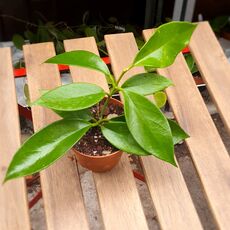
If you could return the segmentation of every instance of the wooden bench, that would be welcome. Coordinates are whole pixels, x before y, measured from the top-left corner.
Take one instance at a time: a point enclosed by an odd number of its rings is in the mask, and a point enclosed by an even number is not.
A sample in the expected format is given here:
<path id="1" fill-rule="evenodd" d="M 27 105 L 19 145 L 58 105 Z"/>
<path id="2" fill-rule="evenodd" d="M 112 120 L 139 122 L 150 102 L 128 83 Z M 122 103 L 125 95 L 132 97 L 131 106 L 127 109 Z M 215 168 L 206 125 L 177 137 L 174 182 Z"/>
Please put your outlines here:
<path id="1" fill-rule="evenodd" d="M 190 135 L 186 142 L 199 177 L 217 228 L 222 229 L 229 229 L 230 223 L 230 161 L 228 153 L 210 116 L 203 100 L 193 80 L 182 54 L 180 54 L 173 65 L 167 68 L 158 70 L 159 73 L 172 79 L 175 85 L 167 90 L 168 99 L 178 122 Z M 176 168 L 153 157 L 140 157 L 148 188 L 157 214 L 157 218 L 162 229 L 189 230 L 203 229 L 180 168 Z M 53 165 L 40 173 L 46 220 L 48 230 L 58 230 L 89 229 L 78 169 L 78 165 L 66 156 Z M 130 229 L 146 230 L 148 226 L 127 154 L 123 154 L 122 160 L 114 170 L 104 174 L 93 173 L 98 199 L 100 206 L 104 229 L 125 230 Z M 202 21 L 196 30 L 190 43 L 190 49 L 198 65 L 199 69 L 212 97 L 227 128 L 230 132 L 230 111 L 229 107 L 230 89 L 230 66 L 208 23 Z M 1 48 L 0 53 L 0 172 L 0 180 L 2 181 L 8 165 L 15 151 L 20 146 L 20 131 L 12 66 L 11 53 L 9 48 Z M 54 47 L 52 43 L 25 45 L 24 50 L 30 96 L 32 101 L 38 98 L 40 94 L 40 89 L 51 89 L 61 84 L 59 71 L 56 65 L 42 64 L 45 60 L 55 55 Z M 23 230 L 30 229 L 30 224 L 26 194 L 26 188 L 24 179 L 17 179 L 0 186 L 0 230 Z M 113 72 L 117 77 L 123 68 L 130 64 L 138 49 L 132 32 L 123 34 L 107 35 L 105 39 L 111 62 Z M 81 68 L 70 67 L 71 76 L 74 82 L 91 82 L 99 85 L 108 91 L 108 86 L 105 79 L 101 74 Z M 32 110 L 34 129 L 37 130 L 58 118 L 54 113 L 36 105 Z M 98 53 L 94 38 L 81 38 L 63 41 L 66 51 L 82 49 Z M 147 40 L 154 31 L 145 29 L 143 37 Z M 140 72 L 142 68 L 131 70 L 132 74 Z M 126 77 L 130 76 L 130 72 Z"/>

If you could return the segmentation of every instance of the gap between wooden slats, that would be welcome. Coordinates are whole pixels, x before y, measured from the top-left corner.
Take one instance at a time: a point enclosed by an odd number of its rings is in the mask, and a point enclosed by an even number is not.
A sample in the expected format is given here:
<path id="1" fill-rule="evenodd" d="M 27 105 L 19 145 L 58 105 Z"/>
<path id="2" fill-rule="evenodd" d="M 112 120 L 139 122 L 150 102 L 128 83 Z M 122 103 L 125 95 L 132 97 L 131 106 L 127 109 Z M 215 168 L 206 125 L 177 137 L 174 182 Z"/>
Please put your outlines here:
<path id="1" fill-rule="evenodd" d="M 196 168 L 205 191 L 206 195 L 215 218 L 216 222 L 221 229 L 228 229 L 230 225 L 230 159 L 223 143 L 200 94 L 194 82 L 191 74 L 181 53 L 179 54 L 174 64 L 167 68 L 158 70 L 159 73 L 170 78 L 174 83 L 176 87 L 170 87 L 167 91 L 169 101 L 177 120 L 190 136 L 186 141 L 186 143 L 189 149 Z M 146 30 L 144 33 L 146 40 L 150 37 L 153 31 L 154 30 Z M 212 56 L 211 50 L 210 52 L 209 56 Z"/>
<path id="2" fill-rule="evenodd" d="M 11 52 L 10 48 L 1 48 L 0 51 L 0 102 L 1 100 L 0 109 L 0 155 L 1 153 L 0 160 L 0 230 L 29 230 L 30 228 L 28 208 L 27 198 L 26 193 L 27 193 L 24 178 L 22 178 L 6 182 L 6 184 L 2 185 L 3 180 L 8 166 L 13 156 L 20 145 L 20 133 L 19 116 L 17 107 L 16 94 L 12 65 Z"/>
<path id="3" fill-rule="evenodd" d="M 147 157 L 141 157 L 142 162 L 148 187 L 155 206 L 160 224 L 163 229 L 171 229 L 180 230 L 188 229 L 202 229 L 200 222 L 183 178 L 180 169 L 174 167 L 151 156 Z M 138 50 L 133 34 L 127 33 L 128 34 L 111 35 L 107 35 L 105 39 L 113 70 L 117 78 L 120 72 L 131 63 Z M 145 71 L 143 68 L 135 68 L 124 77 L 123 81 L 132 75 Z"/>
<path id="4" fill-rule="evenodd" d="M 204 80 L 214 101 L 216 104 L 222 118 L 230 134 L 230 107 L 229 103 L 230 93 L 230 65 L 219 43 L 208 22 L 201 22 L 196 29 L 192 38 L 189 46 L 198 66 Z"/>
<path id="5" fill-rule="evenodd" d="M 146 221 L 134 179 L 132 173 L 130 164 L 127 155 L 124 153 L 118 166 L 109 172 L 103 173 L 95 173 L 93 174 L 98 195 L 100 205 L 105 228 L 108 230 L 116 229 L 123 230 L 130 229 L 134 230 L 135 229 L 140 230 L 148 229 Z M 74 82 L 80 82 L 84 81 L 100 85 L 102 87 L 108 92 L 108 86 L 105 77 L 100 73 L 94 71 L 76 67 L 70 67 L 71 74 Z M 66 40 L 64 43 L 66 51 L 77 50 L 87 50 L 98 54 L 96 43 L 94 38 L 80 38 L 82 39 Z"/>
<path id="6" fill-rule="evenodd" d="M 70 159 L 67 154 L 54 164 L 47 169 L 41 172 L 41 180 L 47 224 L 48 229 L 57 230 L 88 229 L 88 226 L 83 199 L 78 173 L 75 162 Z M 42 90 L 55 88 L 61 84 L 59 73 L 57 66 L 52 64 L 41 64 L 47 59 L 55 55 L 54 47 L 52 43 L 44 43 L 40 44 L 28 45 L 24 46 L 24 52 L 27 71 L 27 76 L 31 101 L 35 101 L 40 95 Z M 35 131 L 52 122 L 60 118 L 51 111 L 39 106 L 34 106 L 32 109 L 33 120 Z"/>

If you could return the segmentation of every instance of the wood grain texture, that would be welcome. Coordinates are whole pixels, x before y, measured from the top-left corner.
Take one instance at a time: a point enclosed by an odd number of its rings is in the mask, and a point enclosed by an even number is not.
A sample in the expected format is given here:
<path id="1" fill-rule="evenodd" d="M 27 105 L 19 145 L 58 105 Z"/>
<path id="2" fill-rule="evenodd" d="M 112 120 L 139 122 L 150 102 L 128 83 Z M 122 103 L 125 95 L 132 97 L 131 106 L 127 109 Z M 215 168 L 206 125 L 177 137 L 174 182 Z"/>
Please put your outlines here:
<path id="1" fill-rule="evenodd" d="M 198 26 L 193 35 L 189 46 L 193 56 L 194 57 L 204 80 L 214 101 L 227 128 L 230 134 L 230 107 L 228 99 L 230 98 L 230 65 L 219 43 L 208 22 L 201 22 Z"/>
<path id="2" fill-rule="evenodd" d="M 135 229 L 140 230 L 148 229 L 140 200 L 127 155 L 123 154 L 121 161 L 114 169 L 109 172 L 103 173 L 95 173 L 93 174 L 97 191 L 105 229 L 110 230 L 118 230 Z M 97 84 L 103 87 L 108 92 L 108 86 L 104 75 L 91 70 L 83 70 L 83 68 L 71 67 L 70 69 L 74 81 L 77 82 L 85 81 Z M 81 50 L 87 50 L 98 54 L 97 47 L 94 38 L 81 38 L 83 39 L 66 40 L 64 43 L 66 51 L 83 49 Z"/>
<path id="3" fill-rule="evenodd" d="M 66 155 L 49 168 L 41 172 L 41 179 L 46 217 L 48 229 L 57 230 L 88 229 L 88 226 L 80 183 L 77 168 L 74 162 Z M 55 88 L 61 84 L 59 73 L 56 65 L 48 64 L 41 64 L 47 59 L 55 55 L 54 47 L 52 43 L 44 43 L 40 44 L 28 45 L 24 46 L 24 52 L 27 71 L 27 76 L 31 101 L 36 100 L 40 95 L 42 90 Z M 32 111 L 33 120 L 35 131 L 36 131 L 46 125 L 60 118 L 51 111 L 39 106 L 33 106 Z"/>
<path id="4" fill-rule="evenodd" d="M 179 54 L 174 64 L 167 68 L 158 70 L 159 73 L 171 79 L 175 85 L 175 87 L 171 87 L 166 90 L 169 101 L 177 120 L 190 136 L 186 141 L 186 143 L 190 151 L 194 163 L 198 173 L 211 208 L 217 223 L 220 229 L 229 229 L 230 223 L 230 159 L 228 154 L 216 128 L 196 86 L 192 76 L 181 53 Z M 153 31 L 147 29 L 144 33 L 146 40 L 150 37 Z M 211 51 L 210 52 L 209 56 L 212 56 Z"/>
<path id="5" fill-rule="evenodd" d="M 163 229 L 176 229 L 174 230 L 183 229 L 202 229 L 201 225 L 191 199 L 182 175 L 180 169 L 176 168 L 153 157 L 141 157 L 142 162 L 148 187 L 155 206 L 160 224 Z M 138 50 L 133 34 L 127 33 L 128 34 L 113 35 L 109 35 L 105 37 L 108 52 L 110 57 L 113 70 L 116 76 L 126 67 L 131 63 Z M 126 75 L 127 79 L 131 74 L 135 74 L 145 71 L 141 68 L 136 68 Z"/>
<path id="6" fill-rule="evenodd" d="M 13 73 L 11 56 L 11 52 L 10 48 L 1 48 L 0 51 L 0 102 L 1 100 L 0 109 L 0 177 L 0 230 L 29 230 L 30 228 L 28 209 L 27 198 L 27 193 L 24 178 L 17 179 L 12 181 L 8 181 L 6 184 L 2 185 L 3 180 L 8 166 L 14 154 L 20 145 L 20 130 L 16 97 L 14 78 Z"/>

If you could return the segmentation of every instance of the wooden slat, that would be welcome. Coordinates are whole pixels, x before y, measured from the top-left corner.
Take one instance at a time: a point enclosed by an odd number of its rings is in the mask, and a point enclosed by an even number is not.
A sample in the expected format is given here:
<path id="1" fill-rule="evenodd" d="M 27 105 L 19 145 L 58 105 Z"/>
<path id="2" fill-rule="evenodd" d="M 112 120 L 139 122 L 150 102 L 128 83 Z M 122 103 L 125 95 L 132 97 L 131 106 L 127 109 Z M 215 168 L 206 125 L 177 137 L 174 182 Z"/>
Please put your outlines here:
<path id="1" fill-rule="evenodd" d="M 186 141 L 196 168 L 203 186 L 218 226 L 222 229 L 229 229 L 230 223 L 230 159 L 224 145 L 212 120 L 197 88 L 194 82 L 191 74 L 181 53 L 180 54 L 173 65 L 167 68 L 158 70 L 159 73 L 170 78 L 174 83 L 176 87 L 170 87 L 167 91 L 169 101 L 177 120 L 183 128 L 187 131 L 190 136 Z M 151 29 L 144 32 L 146 40 L 150 37 L 153 31 Z M 209 56 L 212 56 L 211 50 L 210 52 Z M 226 97 L 225 100 L 229 100 Z"/>
<path id="2" fill-rule="evenodd" d="M 48 229 L 61 230 L 84 229 L 88 229 L 88 226 L 80 183 L 79 177 L 75 163 L 66 155 L 49 168 L 41 172 L 41 179 L 44 201 L 47 223 Z M 35 100 L 40 96 L 41 90 L 54 88 L 61 84 L 58 69 L 56 65 L 48 64 L 41 64 L 47 59 L 55 55 L 54 47 L 52 43 L 45 43 L 41 44 L 28 45 L 24 46 L 24 52 L 27 71 L 27 76 L 31 101 Z M 39 106 L 32 107 L 32 111 L 34 127 L 36 131 L 45 125 L 58 119 L 58 116 L 52 112 Z"/>
<path id="3" fill-rule="evenodd" d="M 27 200 L 26 193 L 26 188 L 24 179 L 18 179 L 10 181 L 3 185 L 1 184 L 3 180 L 8 166 L 14 154 L 20 145 L 20 131 L 15 89 L 15 87 L 12 66 L 11 53 L 10 48 L 1 48 L 0 51 L 0 102 L 0 149 L 0 229 L 3 230 L 29 230 L 30 228 Z"/>
<path id="4" fill-rule="evenodd" d="M 123 154 L 121 161 L 118 166 L 109 172 L 103 173 L 95 173 L 93 174 L 97 191 L 102 214 L 105 229 L 117 229 L 121 230 L 132 229 L 147 229 L 147 225 L 140 200 L 127 155 Z M 108 87 L 104 76 L 101 74 L 91 70 L 86 70 L 81 68 L 69 67 L 74 81 L 79 82 L 84 81 L 97 84 L 103 87 L 108 92 Z M 66 51 L 77 50 L 81 49 L 90 51 L 98 54 L 96 44 L 94 38 L 81 38 L 83 39 L 66 40 L 64 43 Z"/>
<path id="5" fill-rule="evenodd" d="M 180 169 L 176 168 L 153 157 L 141 157 L 142 162 L 148 187 L 155 206 L 160 224 L 163 229 L 176 229 L 174 230 L 183 229 L 194 229 L 202 229 L 201 225 L 191 199 L 182 175 Z M 107 48 L 111 61 L 112 67 L 116 77 L 121 73 L 122 69 L 128 66 L 132 61 L 138 50 L 133 34 L 127 33 L 128 34 L 113 35 L 109 35 L 105 37 Z M 128 78 L 131 74 L 135 74 L 145 71 L 141 68 L 136 68 L 126 75 L 123 81 Z"/>
<path id="6" fill-rule="evenodd" d="M 195 31 L 190 43 L 190 47 L 192 54 L 195 59 L 204 80 L 210 92 L 212 97 L 216 104 L 222 118 L 230 133 L 230 108 L 228 99 L 230 98 L 230 65 L 219 43 L 208 22 L 201 22 Z"/>

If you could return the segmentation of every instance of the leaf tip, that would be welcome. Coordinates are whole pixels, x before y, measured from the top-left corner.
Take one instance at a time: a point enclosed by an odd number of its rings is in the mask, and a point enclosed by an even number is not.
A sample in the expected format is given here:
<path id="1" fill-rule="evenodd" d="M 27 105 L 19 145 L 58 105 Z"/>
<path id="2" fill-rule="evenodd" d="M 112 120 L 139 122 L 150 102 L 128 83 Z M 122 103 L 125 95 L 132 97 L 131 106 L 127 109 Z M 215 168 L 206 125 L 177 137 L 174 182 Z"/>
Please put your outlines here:
<path id="1" fill-rule="evenodd" d="M 8 172 L 8 170 L 5 176 L 3 182 L 2 180 L 2 185 L 3 185 L 8 181 L 11 179 L 13 179 L 9 176 Z"/>

